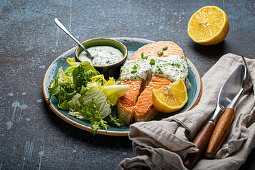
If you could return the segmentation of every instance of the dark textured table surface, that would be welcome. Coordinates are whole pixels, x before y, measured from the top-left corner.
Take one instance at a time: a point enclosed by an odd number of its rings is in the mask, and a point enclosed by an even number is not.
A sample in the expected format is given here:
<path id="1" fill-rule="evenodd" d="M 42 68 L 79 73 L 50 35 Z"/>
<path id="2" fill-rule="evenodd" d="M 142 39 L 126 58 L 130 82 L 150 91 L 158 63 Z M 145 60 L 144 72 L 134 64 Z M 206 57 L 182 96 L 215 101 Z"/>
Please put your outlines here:
<path id="1" fill-rule="evenodd" d="M 179 1 L 134 0 L 116 1 L 110 0 L 104 1 L 50 0 L 43 1 L 23 0 L 1 0 L 0 5 L 1 14 L 0 19 L 0 76 L 1 80 L 0 87 L 0 120 L 1 124 L 0 131 L 0 169 L 119 169 L 118 163 L 126 157 L 134 157 L 131 141 L 126 137 L 115 137 L 98 135 L 94 136 L 87 132 L 79 129 L 68 124 L 56 116 L 43 101 L 42 90 L 42 84 L 43 76 L 47 68 L 56 57 L 76 45 L 73 41 L 62 32 L 53 21 L 56 16 L 66 25 L 69 30 L 81 40 L 97 37 L 135 37 L 156 40 L 170 40 L 176 42 L 184 50 L 186 55 L 197 67 L 202 76 L 223 54 L 230 53 L 240 54 L 250 58 L 255 58 L 254 44 L 255 40 L 255 0 L 249 1 L 236 0 L 214 1 L 205 0 Z M 230 23 L 229 33 L 224 42 L 216 46 L 207 47 L 198 45 L 191 41 L 186 32 L 188 20 L 196 10 L 207 5 L 217 5 L 227 13 Z M 255 153 L 254 148 L 241 169 L 255 169 Z"/>

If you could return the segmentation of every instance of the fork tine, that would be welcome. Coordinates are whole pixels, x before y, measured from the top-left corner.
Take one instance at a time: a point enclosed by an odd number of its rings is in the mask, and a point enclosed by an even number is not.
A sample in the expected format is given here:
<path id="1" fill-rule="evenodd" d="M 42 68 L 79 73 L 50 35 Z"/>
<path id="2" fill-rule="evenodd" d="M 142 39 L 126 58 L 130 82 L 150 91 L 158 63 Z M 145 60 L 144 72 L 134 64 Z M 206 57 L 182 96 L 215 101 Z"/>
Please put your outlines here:
<path id="1" fill-rule="evenodd" d="M 242 56 L 241 56 L 243 60 L 243 63 L 245 67 L 245 71 L 243 81 L 242 87 L 243 85 L 244 90 L 243 94 L 245 94 L 249 93 L 252 89 L 253 84 L 252 83 L 251 78 L 249 73 L 247 64 L 245 58 Z"/>

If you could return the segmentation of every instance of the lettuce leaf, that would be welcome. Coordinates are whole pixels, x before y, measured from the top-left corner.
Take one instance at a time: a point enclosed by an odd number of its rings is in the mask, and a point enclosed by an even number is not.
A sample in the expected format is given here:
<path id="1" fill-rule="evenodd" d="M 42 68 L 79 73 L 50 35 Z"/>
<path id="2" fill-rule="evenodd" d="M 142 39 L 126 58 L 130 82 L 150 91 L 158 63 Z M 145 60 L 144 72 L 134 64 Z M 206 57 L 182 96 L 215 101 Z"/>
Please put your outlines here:
<path id="1" fill-rule="evenodd" d="M 104 79 L 104 75 L 102 74 L 100 75 L 98 75 L 91 78 L 91 82 L 96 83 L 100 86 L 102 86 L 108 82 Z"/>
<path id="2" fill-rule="evenodd" d="M 103 86 L 103 87 L 112 85 L 116 85 L 115 79 L 113 77 L 109 77 L 109 79 Z"/>
<path id="3" fill-rule="evenodd" d="M 110 125 L 114 126 L 119 127 L 124 125 L 123 117 L 119 117 L 118 119 L 117 106 L 116 104 L 115 106 L 111 106 L 112 112 L 110 115 L 105 118 L 105 119 Z"/>
<path id="4" fill-rule="evenodd" d="M 107 121 L 108 122 L 114 126 L 115 126 L 119 127 L 124 125 L 124 123 L 122 119 L 118 118 L 115 117 L 115 118 L 111 115 L 109 115 L 109 117 Z"/>
<path id="5" fill-rule="evenodd" d="M 77 93 L 76 93 L 70 101 L 68 102 L 69 108 L 71 111 L 78 111 L 80 109 L 81 105 L 80 101 L 79 100 L 80 96 L 81 98 L 81 94 Z"/>
<path id="6" fill-rule="evenodd" d="M 58 71 L 57 78 L 54 80 L 52 82 L 49 88 L 48 87 L 49 96 L 49 100 L 52 96 L 56 96 L 58 100 L 58 107 L 64 110 L 69 110 L 69 108 L 68 101 L 71 100 L 76 93 L 76 91 L 72 82 L 72 77 L 69 75 L 65 74 L 61 66 Z"/>
<path id="7" fill-rule="evenodd" d="M 96 134 L 96 132 L 99 128 L 103 128 L 103 129 L 107 130 L 107 123 L 106 121 L 102 119 L 101 115 L 100 115 L 96 105 L 93 100 L 91 100 L 82 107 L 79 112 L 80 112 L 83 117 L 83 120 L 87 121 L 91 124 L 92 128 L 92 133 L 95 134 Z"/>
<path id="8" fill-rule="evenodd" d="M 111 85 L 103 87 L 102 92 L 103 90 L 103 92 L 107 98 L 107 102 L 113 106 L 117 104 L 118 99 L 126 93 L 130 88 L 130 86 L 128 85 Z"/>
<path id="9" fill-rule="evenodd" d="M 102 91 L 100 85 L 99 85 L 96 83 L 88 83 L 87 86 L 87 92 L 81 96 L 81 98 L 80 103 L 84 105 L 85 104 L 92 100 L 93 100 L 96 105 L 101 116 L 104 118 L 110 114 L 111 113 L 111 109 L 110 104 L 107 103 L 107 99 L 103 92 Z"/>
<path id="10" fill-rule="evenodd" d="M 77 62 L 72 58 L 68 58 L 67 61 L 71 66 L 64 71 L 62 67 L 59 68 L 57 76 L 52 82 L 48 89 L 49 95 L 49 101 L 54 95 L 58 100 L 58 108 L 69 111 L 69 114 L 78 118 L 86 121 L 91 123 L 93 135 L 100 128 L 107 130 L 107 123 L 118 127 L 123 125 L 122 119 L 117 117 L 117 110 L 113 108 L 116 108 L 116 104 L 119 97 L 124 94 L 123 88 L 127 90 L 127 87 L 117 86 L 114 78 L 110 78 L 106 81 L 103 74 L 101 74 L 87 61 L 81 62 Z M 114 113 L 112 112 L 112 108 L 114 111 Z"/>
<path id="11" fill-rule="evenodd" d="M 86 87 L 87 83 L 90 82 L 92 77 L 99 75 L 99 72 L 88 62 L 82 62 L 78 67 L 74 68 L 73 73 L 72 71 L 73 82 L 78 92 L 79 91 L 80 91 L 82 86 Z"/>

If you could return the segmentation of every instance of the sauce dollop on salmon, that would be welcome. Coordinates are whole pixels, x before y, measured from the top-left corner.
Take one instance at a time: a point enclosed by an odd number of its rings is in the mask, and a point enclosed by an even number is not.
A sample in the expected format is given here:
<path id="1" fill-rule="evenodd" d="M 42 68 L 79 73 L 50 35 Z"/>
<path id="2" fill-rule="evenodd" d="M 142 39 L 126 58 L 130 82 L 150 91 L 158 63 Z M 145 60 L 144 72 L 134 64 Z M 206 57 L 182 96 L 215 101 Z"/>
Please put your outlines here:
<path id="1" fill-rule="evenodd" d="M 186 57 L 185 57 L 182 49 L 176 44 L 170 41 L 161 41 L 149 44 L 144 46 L 139 49 L 132 55 L 130 60 L 127 60 L 121 69 L 121 73 L 120 77 L 121 81 L 121 84 L 127 84 L 131 86 L 124 96 L 119 99 L 118 106 L 118 112 L 121 117 L 123 117 L 125 123 L 129 124 L 135 121 L 147 121 L 152 119 L 157 113 L 153 107 L 152 98 L 152 89 L 158 89 L 162 87 L 166 86 L 178 79 L 181 78 L 185 81 L 187 78 L 189 69 Z"/>

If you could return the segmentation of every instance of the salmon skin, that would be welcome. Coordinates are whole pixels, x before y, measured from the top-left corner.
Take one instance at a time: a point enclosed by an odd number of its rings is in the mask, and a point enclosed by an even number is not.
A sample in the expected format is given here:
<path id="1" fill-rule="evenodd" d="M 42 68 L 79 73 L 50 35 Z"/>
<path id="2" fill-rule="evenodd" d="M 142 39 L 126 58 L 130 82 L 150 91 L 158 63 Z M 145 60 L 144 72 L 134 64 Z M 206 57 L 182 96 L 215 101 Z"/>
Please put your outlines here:
<path id="1" fill-rule="evenodd" d="M 144 80 L 123 80 L 120 84 L 126 85 L 130 85 L 130 89 L 119 99 L 118 104 L 118 112 L 120 117 L 121 115 L 126 125 L 134 122 L 143 121 L 147 121 L 153 119 L 157 112 L 155 110 L 153 106 L 152 99 L 152 89 L 158 89 L 165 86 L 170 85 L 168 84 L 172 82 L 169 79 L 162 77 L 157 76 L 153 74 L 150 81 Z M 140 48 L 131 56 L 130 60 L 136 60 L 141 58 L 141 54 L 144 53 L 144 56 L 155 57 L 167 57 L 170 55 L 177 55 L 185 57 L 182 49 L 178 45 L 173 42 L 169 41 L 159 41 L 154 43 L 148 44 Z M 158 51 L 163 50 L 164 46 L 168 48 L 164 51 L 163 55 L 158 56 Z"/>

